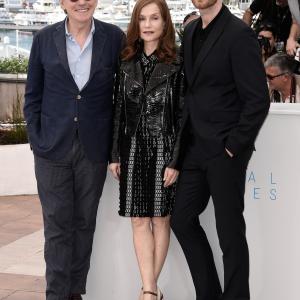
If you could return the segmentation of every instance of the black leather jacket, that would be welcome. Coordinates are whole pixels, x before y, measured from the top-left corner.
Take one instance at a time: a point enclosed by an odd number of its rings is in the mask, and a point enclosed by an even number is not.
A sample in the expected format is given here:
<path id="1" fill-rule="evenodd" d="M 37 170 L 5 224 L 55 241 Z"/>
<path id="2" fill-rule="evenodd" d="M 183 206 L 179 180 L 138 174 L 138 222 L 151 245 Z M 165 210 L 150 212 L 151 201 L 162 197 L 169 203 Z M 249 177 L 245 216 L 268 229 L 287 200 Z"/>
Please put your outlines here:
<path id="1" fill-rule="evenodd" d="M 171 64 L 161 63 L 157 63 L 145 90 L 143 84 L 143 74 L 141 65 L 139 61 L 134 59 L 128 62 L 122 62 L 121 66 L 116 78 L 114 98 L 114 113 L 113 136 L 113 142 L 111 154 L 111 162 L 119 162 L 119 155 L 122 136 L 127 135 L 131 136 L 135 135 L 143 110 L 146 114 L 148 131 L 153 136 L 173 134 L 177 137 L 173 150 L 172 159 L 167 167 L 175 168 L 178 160 L 181 131 L 181 124 L 183 104 L 184 84 L 184 78 L 182 58 L 178 55 L 175 61 Z M 143 105 L 147 105 L 145 109 Z"/>

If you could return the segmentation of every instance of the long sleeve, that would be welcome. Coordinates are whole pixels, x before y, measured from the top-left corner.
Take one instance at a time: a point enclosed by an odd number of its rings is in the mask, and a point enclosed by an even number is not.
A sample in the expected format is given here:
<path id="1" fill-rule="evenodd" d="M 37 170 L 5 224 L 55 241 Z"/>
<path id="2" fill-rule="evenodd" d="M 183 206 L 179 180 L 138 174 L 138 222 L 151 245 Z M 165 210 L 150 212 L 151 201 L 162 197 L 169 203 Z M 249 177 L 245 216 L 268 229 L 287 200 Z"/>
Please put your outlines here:
<path id="1" fill-rule="evenodd" d="M 33 41 L 32 47 L 30 55 L 25 94 L 24 114 L 27 124 L 27 128 L 30 142 L 38 137 L 40 129 L 41 109 L 43 95 L 44 83 L 44 71 L 40 55 L 39 36 L 37 35 Z"/>
<path id="2" fill-rule="evenodd" d="M 178 169 L 178 162 L 180 151 L 182 132 L 183 109 L 184 105 L 185 82 L 185 77 L 184 75 L 183 64 L 178 73 L 177 72 L 177 77 L 175 83 L 175 84 L 176 89 L 175 90 L 174 97 L 176 97 L 174 110 L 175 125 L 176 138 L 171 161 L 168 165 L 168 167 Z"/>
<path id="3" fill-rule="evenodd" d="M 123 128 L 124 124 L 124 102 L 123 104 L 124 94 L 123 96 L 124 90 L 123 88 L 124 84 L 124 75 L 123 75 L 121 70 L 119 69 L 116 75 L 115 83 L 114 87 L 113 108 L 113 134 L 112 147 L 110 157 L 110 162 L 112 163 L 119 162 L 120 160 L 120 141 L 121 129 Z"/>
<path id="4" fill-rule="evenodd" d="M 250 28 L 245 28 L 241 33 L 240 37 L 236 41 L 231 50 L 231 55 L 232 67 L 236 88 L 242 103 L 242 110 L 238 124 L 230 132 L 226 142 L 226 148 L 234 154 L 238 154 L 239 152 L 253 144 L 258 133 L 268 113 L 270 102 L 268 90 L 264 68 L 261 59 L 260 50 L 255 36 Z"/>

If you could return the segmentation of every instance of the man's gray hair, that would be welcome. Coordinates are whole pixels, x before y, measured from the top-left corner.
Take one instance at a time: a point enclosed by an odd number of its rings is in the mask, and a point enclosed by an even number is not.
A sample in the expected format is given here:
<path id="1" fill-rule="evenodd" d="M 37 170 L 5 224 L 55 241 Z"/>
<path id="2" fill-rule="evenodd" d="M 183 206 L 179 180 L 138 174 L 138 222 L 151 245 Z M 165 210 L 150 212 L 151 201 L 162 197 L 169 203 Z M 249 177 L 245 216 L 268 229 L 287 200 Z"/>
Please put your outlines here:
<path id="1" fill-rule="evenodd" d="M 284 72 L 292 74 L 293 73 L 294 73 L 295 64 L 294 63 L 294 59 L 284 53 L 277 53 L 268 58 L 264 64 L 265 68 L 270 67 L 275 67 L 279 68 L 280 72 Z"/>

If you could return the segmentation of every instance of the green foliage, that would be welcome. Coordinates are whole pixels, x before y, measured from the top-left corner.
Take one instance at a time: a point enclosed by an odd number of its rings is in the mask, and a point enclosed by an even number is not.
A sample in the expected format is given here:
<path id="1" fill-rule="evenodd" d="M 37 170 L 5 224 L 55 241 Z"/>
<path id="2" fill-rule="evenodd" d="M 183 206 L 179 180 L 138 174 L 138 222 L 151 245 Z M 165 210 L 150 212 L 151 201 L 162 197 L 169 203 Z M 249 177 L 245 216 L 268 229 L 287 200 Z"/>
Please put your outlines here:
<path id="1" fill-rule="evenodd" d="M 6 130 L 0 129 L 0 145 L 6 145 L 19 144 L 23 144 L 28 143 L 27 133 L 26 131 L 26 127 L 24 124 L 21 124 L 17 125 L 13 125 L 13 129 Z"/>
<path id="2" fill-rule="evenodd" d="M 16 74 L 21 73 L 27 73 L 28 65 L 28 58 L 21 56 L 17 57 L 4 58 L 0 59 L 0 73 Z"/>
<path id="3" fill-rule="evenodd" d="M 8 122 L 11 126 L 5 129 L 0 129 L 0 145 L 19 144 L 28 143 L 28 139 L 27 135 L 26 126 L 22 116 L 22 103 L 21 101 L 22 97 L 17 88 L 17 97 L 14 102 L 13 109 L 12 119 Z"/>

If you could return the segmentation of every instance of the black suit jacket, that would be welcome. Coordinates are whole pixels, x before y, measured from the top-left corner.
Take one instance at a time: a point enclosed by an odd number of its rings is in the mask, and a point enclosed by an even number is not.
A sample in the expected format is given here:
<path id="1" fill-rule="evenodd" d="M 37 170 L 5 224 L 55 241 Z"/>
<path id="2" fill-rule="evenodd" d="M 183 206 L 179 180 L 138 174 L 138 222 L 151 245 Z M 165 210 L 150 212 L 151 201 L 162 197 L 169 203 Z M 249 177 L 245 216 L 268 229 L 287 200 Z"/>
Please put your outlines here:
<path id="1" fill-rule="evenodd" d="M 123 38 L 123 32 L 116 26 L 95 20 L 95 31 L 93 35 L 92 61 L 89 80 L 80 92 L 70 72 L 67 56 L 66 46 L 65 23 L 61 22 L 44 28 L 35 35 L 30 56 L 25 98 L 24 114 L 27 122 L 27 126 L 30 143 L 35 154 L 53 160 L 58 160 L 64 157 L 71 149 L 76 130 L 78 130 L 80 140 L 87 156 L 91 161 L 100 162 L 107 162 L 111 142 L 112 122 L 112 101 L 114 77 L 118 64 L 119 56 Z"/>
<path id="2" fill-rule="evenodd" d="M 187 90 L 185 100 L 185 122 L 189 119 L 197 135 L 203 142 L 204 148 L 208 149 L 207 157 L 212 156 L 223 151 L 225 147 L 235 155 L 246 149 L 253 147 L 255 139 L 268 112 L 270 103 L 264 68 L 262 63 L 260 49 L 255 34 L 249 27 L 236 17 L 225 7 L 223 13 L 216 21 L 197 57 L 196 61 L 192 61 L 192 41 L 193 35 L 199 20 L 192 21 L 187 27 L 184 33 L 183 44 L 185 73 L 187 82 Z M 205 143 L 210 146 L 205 148 Z"/>

